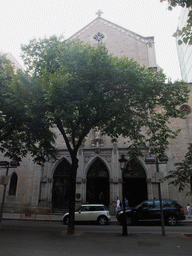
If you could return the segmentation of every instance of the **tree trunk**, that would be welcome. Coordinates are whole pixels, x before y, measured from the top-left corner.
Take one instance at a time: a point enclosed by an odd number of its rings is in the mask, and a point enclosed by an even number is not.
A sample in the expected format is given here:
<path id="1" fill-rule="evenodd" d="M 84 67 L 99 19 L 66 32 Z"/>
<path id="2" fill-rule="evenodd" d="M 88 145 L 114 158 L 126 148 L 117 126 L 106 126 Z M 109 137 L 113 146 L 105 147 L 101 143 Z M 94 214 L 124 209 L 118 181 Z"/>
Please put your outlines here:
<path id="1" fill-rule="evenodd" d="M 67 235 L 71 235 L 75 234 L 75 225 L 74 221 L 75 211 L 75 203 L 76 185 L 76 179 L 78 164 L 78 159 L 76 158 L 76 154 L 75 156 L 71 156 L 72 160 L 71 168 L 70 179 L 70 186 L 69 203 L 69 221 Z"/>

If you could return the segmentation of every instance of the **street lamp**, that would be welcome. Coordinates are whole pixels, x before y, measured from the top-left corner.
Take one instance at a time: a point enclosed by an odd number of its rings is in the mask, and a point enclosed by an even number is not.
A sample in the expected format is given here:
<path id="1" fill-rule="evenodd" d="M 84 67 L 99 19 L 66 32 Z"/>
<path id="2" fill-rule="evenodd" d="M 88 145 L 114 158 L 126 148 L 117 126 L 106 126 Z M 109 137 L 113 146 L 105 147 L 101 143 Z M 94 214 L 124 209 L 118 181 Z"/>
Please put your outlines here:
<path id="1" fill-rule="evenodd" d="M 1 185 L 4 185 L 4 189 L 2 201 L 0 213 L 0 223 L 1 225 L 3 214 L 4 204 L 6 191 L 6 187 L 8 183 L 8 174 L 9 168 L 17 168 L 18 165 L 19 167 L 19 163 L 17 162 L 12 161 L 10 162 L 4 161 L 0 161 L 0 168 L 6 168 L 6 174 L 5 176 L 1 176 Z"/>
<path id="2" fill-rule="evenodd" d="M 128 235 L 127 228 L 127 224 L 125 210 L 125 195 L 124 180 L 124 172 L 126 168 L 127 161 L 124 156 L 123 154 L 121 157 L 121 159 L 119 159 L 120 167 L 122 172 L 123 188 L 123 217 L 122 230 L 122 234 L 123 236 L 127 236 Z"/>
<path id="3" fill-rule="evenodd" d="M 159 172 L 159 164 L 166 164 L 168 160 L 168 158 L 165 154 L 165 156 L 149 156 L 145 157 L 145 160 L 146 164 L 155 164 L 156 166 L 156 171 L 157 171 L 155 175 L 155 183 L 157 183 L 158 185 L 158 189 L 160 205 L 161 218 L 162 234 L 164 236 L 165 236 L 164 219 L 163 209 L 162 204 L 161 190 L 161 186 L 160 183 L 164 182 L 163 181 L 163 173 Z"/>

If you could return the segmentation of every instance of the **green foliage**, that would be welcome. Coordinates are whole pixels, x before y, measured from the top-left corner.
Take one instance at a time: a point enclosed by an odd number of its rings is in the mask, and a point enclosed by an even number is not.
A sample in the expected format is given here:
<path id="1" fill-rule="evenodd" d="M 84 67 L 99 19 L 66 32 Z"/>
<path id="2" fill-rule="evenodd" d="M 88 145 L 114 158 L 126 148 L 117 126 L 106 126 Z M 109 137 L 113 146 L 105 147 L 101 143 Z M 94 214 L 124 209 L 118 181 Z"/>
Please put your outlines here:
<path id="1" fill-rule="evenodd" d="M 181 6 L 181 7 L 185 7 L 190 8 L 188 7 L 192 6 L 192 0 L 167 0 L 170 5 L 169 7 L 170 11 L 172 7 Z M 160 0 L 160 2 L 167 1 L 165 0 Z"/>
<path id="2" fill-rule="evenodd" d="M 45 121 L 45 118 L 39 115 L 34 117 L 28 104 L 30 99 L 31 100 L 28 88 L 31 86 L 30 77 L 21 71 L 19 71 L 15 75 L 11 62 L 4 57 L 6 56 L 0 56 L 0 88 L 1 92 L 0 97 L 0 147 L 2 152 L 4 152 L 4 156 L 8 157 L 16 161 L 21 161 L 21 158 L 25 156 L 29 151 L 32 155 L 35 162 L 41 163 L 54 157 L 56 150 L 54 146 L 54 134 L 48 129 L 50 128 Z"/>
<path id="3" fill-rule="evenodd" d="M 189 8 L 188 18 L 186 26 L 184 26 L 180 31 L 179 29 L 172 35 L 175 37 L 180 37 L 182 38 L 178 40 L 178 44 L 181 45 L 183 43 L 192 45 L 192 10 L 190 9 Z M 192 0 L 167 0 L 168 2 L 169 4 L 168 10 L 172 10 L 174 7 L 179 6 L 183 7 L 190 8 L 192 7 Z M 165 0 L 160 0 L 162 1 L 160 2 L 167 1 Z"/>
<path id="4" fill-rule="evenodd" d="M 2 73 L 0 81 L 5 92 L 0 97 L 1 109 L 1 146 L 8 149 L 6 155 L 13 158 L 14 150 L 19 157 L 25 156 L 28 150 L 32 154 L 36 162 L 44 161 L 54 155 L 55 151 L 54 144 L 56 137 L 54 130 L 57 126 L 71 155 L 76 154 L 91 129 L 96 126 L 102 129 L 103 134 L 109 135 L 114 142 L 120 136 L 126 137 L 131 149 L 135 156 L 140 155 L 139 148 L 152 144 L 154 153 L 162 154 L 167 148 L 169 140 L 177 136 L 179 131 L 172 131 L 169 127 L 170 118 L 184 117 L 177 107 L 188 100 L 188 88 L 179 82 L 174 84 L 165 82 L 165 77 L 163 73 L 145 69 L 133 60 L 129 60 L 125 57 L 119 58 L 109 54 L 105 46 L 101 42 L 96 48 L 78 41 L 64 41 L 60 38 L 52 37 L 49 39 L 33 40 L 26 46 L 22 46 L 24 61 L 28 68 L 26 73 L 20 72 L 15 75 L 9 62 L 5 59 L 1 67 Z M 16 147 L 20 148 L 20 152 L 16 151 Z"/>
<path id="5" fill-rule="evenodd" d="M 30 107 L 33 114 L 41 111 L 43 117 L 46 116 L 48 125 L 56 125 L 63 136 L 68 149 L 71 154 L 76 153 L 89 131 L 96 126 L 102 128 L 102 132 L 109 135 L 114 142 L 120 136 L 126 137 L 131 143 L 132 152 L 136 151 L 132 149 L 146 146 L 149 142 L 153 144 L 153 152 L 162 154 L 168 146 L 168 142 L 170 138 L 174 138 L 178 133 L 178 131 L 171 131 L 168 125 L 170 118 L 183 117 L 183 113 L 178 110 L 177 106 L 187 101 L 188 97 L 188 88 L 181 83 L 165 83 L 165 75 L 161 72 L 156 72 L 146 69 L 133 60 L 129 60 L 125 57 L 119 58 L 113 56 L 109 54 L 105 46 L 101 42 L 96 48 L 79 41 L 63 41 L 52 36 L 50 40 L 46 39 L 37 41 L 33 39 L 28 46 L 22 46 L 24 60 L 27 65 L 30 72 L 32 71 L 32 85 L 28 91 L 32 100 Z"/>
<path id="6" fill-rule="evenodd" d="M 173 184 L 174 186 L 178 186 L 179 192 L 183 191 L 187 186 L 188 190 L 187 195 L 191 193 L 191 187 L 190 183 L 192 178 L 192 144 L 189 144 L 188 151 L 185 156 L 184 160 L 180 161 L 182 162 L 175 163 L 176 170 L 173 170 L 168 173 L 170 174 L 166 176 L 165 179 L 171 179 L 171 182 L 168 184 Z"/>

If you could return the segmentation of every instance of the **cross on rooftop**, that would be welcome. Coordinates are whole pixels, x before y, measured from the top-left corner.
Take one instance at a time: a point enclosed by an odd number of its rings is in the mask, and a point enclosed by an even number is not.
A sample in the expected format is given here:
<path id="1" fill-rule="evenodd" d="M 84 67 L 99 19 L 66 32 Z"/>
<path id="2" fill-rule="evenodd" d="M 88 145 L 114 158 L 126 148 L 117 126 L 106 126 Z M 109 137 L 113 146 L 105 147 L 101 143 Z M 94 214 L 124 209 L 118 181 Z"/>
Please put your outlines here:
<path id="1" fill-rule="evenodd" d="M 104 13 L 100 10 L 98 10 L 96 14 L 99 16 L 97 17 L 99 17 Z"/>

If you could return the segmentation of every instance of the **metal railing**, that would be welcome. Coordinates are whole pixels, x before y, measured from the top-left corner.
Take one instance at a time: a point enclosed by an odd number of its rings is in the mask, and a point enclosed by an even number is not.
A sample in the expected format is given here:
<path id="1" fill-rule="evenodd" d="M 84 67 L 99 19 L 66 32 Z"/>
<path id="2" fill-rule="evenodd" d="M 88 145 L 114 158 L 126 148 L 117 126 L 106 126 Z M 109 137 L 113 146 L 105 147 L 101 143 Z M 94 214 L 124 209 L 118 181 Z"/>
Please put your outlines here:
<path id="1" fill-rule="evenodd" d="M 20 214 L 20 221 L 28 219 L 33 220 L 43 219 L 47 219 L 51 221 L 52 221 L 52 209 L 49 207 L 39 207 L 29 206 L 27 207 L 22 207 Z"/>

